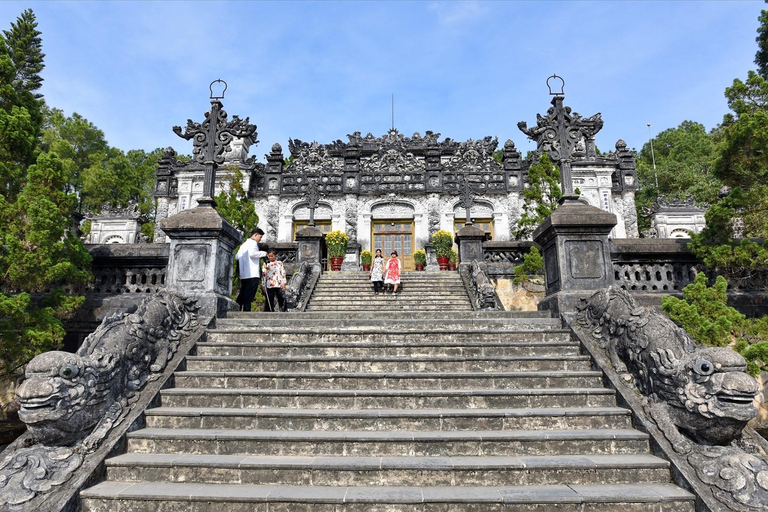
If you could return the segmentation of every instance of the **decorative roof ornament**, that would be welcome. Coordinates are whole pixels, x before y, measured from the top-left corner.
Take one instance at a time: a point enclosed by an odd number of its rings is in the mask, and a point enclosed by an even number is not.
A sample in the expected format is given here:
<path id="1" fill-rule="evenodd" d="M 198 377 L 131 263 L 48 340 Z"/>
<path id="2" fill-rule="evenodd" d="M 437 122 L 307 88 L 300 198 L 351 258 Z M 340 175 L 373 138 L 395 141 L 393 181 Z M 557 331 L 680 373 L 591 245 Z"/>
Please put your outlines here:
<path id="1" fill-rule="evenodd" d="M 308 225 L 310 227 L 315 227 L 314 213 L 317 207 L 320 196 L 317 180 L 314 179 L 309 182 L 307 189 L 306 195 L 307 201 L 307 206 L 310 215 Z"/>
<path id="2" fill-rule="evenodd" d="M 564 87 L 565 83 L 563 78 L 555 74 L 554 74 L 547 79 L 546 83 L 549 90 L 549 94 L 553 96 L 564 96 Z M 556 89 L 553 93 L 553 87 Z"/>
<path id="3" fill-rule="evenodd" d="M 214 191 L 216 168 L 225 162 L 224 154 L 230 143 L 236 138 L 242 139 L 247 146 L 258 142 L 256 138 L 256 125 L 249 124 L 249 118 L 242 120 L 237 116 L 233 116 L 231 121 L 227 121 L 227 115 L 220 101 L 227 87 L 223 80 L 217 79 L 208 86 L 211 93 L 211 110 L 205 113 L 205 120 L 201 123 L 196 123 L 189 118 L 183 134 L 180 126 L 173 127 L 173 131 L 180 137 L 186 140 L 193 139 L 193 160 L 206 166 L 203 187 L 203 196 L 197 200 L 200 206 L 206 206 L 215 207 Z M 217 82 L 224 84 L 224 89 L 220 91 L 221 96 L 214 96 L 214 86 Z"/>
<path id="4" fill-rule="evenodd" d="M 553 78 L 559 79 L 564 87 L 564 81 L 560 76 L 554 75 L 547 80 L 547 85 L 553 97 L 551 102 L 552 106 L 548 109 L 546 117 L 537 114 L 537 123 L 535 127 L 528 128 L 527 123 L 523 121 L 518 123 L 518 128 L 532 140 L 536 141 L 538 150 L 547 152 L 550 159 L 560 167 L 563 196 L 562 200 L 574 200 L 578 198 L 574 193 L 571 171 L 571 162 L 578 145 L 586 138 L 592 138 L 603 127 L 603 121 L 599 113 L 585 119 L 568 107 L 563 106 L 562 87 L 553 94 L 550 82 Z"/>

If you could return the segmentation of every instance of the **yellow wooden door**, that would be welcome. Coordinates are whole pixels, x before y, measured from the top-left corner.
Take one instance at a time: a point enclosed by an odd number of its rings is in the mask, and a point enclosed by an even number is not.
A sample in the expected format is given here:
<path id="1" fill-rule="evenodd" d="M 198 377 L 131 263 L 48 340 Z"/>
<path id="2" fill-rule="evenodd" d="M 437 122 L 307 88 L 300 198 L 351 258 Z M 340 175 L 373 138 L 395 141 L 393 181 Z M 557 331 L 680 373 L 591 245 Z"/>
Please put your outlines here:
<path id="1" fill-rule="evenodd" d="M 389 258 L 392 251 L 397 251 L 399 257 L 403 265 L 403 270 L 413 270 L 415 267 L 413 259 L 414 245 L 414 239 L 413 235 L 414 227 L 412 220 L 391 220 L 389 221 L 374 221 L 372 229 L 372 237 L 373 245 L 370 252 L 374 253 L 376 249 L 382 249 L 382 254 L 385 260 Z"/>
<path id="2" fill-rule="evenodd" d="M 331 220 L 320 220 L 315 222 L 315 227 L 320 230 L 324 234 L 328 234 L 331 230 Z M 307 227 L 309 220 L 295 220 L 293 227 L 293 239 L 295 242 L 296 236 L 295 238 L 296 232 Z"/>

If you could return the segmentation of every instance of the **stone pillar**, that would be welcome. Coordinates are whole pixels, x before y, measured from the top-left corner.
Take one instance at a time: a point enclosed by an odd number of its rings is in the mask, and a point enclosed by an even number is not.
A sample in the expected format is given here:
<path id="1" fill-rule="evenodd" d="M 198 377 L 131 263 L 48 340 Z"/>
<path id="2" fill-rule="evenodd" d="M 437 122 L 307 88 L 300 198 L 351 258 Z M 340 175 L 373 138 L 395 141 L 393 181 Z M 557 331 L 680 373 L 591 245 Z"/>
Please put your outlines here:
<path id="1" fill-rule="evenodd" d="M 427 242 L 429 243 L 425 243 L 424 247 L 426 254 L 426 265 L 425 270 L 430 272 L 435 271 L 440 271 L 437 261 L 436 253 L 434 247 L 431 242 Z"/>
<path id="2" fill-rule="evenodd" d="M 307 262 L 310 264 L 321 264 L 322 254 L 323 234 L 317 227 L 307 227 L 296 232 L 296 239 L 298 244 L 297 267 L 303 262 Z"/>
<path id="3" fill-rule="evenodd" d="M 459 230 L 455 237 L 454 241 L 458 245 L 459 263 L 470 263 L 473 261 L 484 262 L 483 245 L 485 238 L 485 231 L 472 225 L 466 225 Z"/>
<path id="4" fill-rule="evenodd" d="M 160 221 L 160 227 L 170 240 L 170 248 L 166 279 L 167 288 L 198 300 L 200 307 L 199 316 L 202 324 L 208 324 L 226 311 L 238 309 L 238 305 L 231 297 L 232 289 L 233 257 L 235 248 L 242 239 L 240 233 L 213 208 L 205 206 L 186 210 Z"/>
<path id="5" fill-rule="evenodd" d="M 546 296 L 539 306 L 539 310 L 550 310 L 556 315 L 573 311 L 581 298 L 590 296 L 595 290 L 610 286 L 614 281 L 614 275 L 610 252 L 610 241 L 608 236 L 617 222 L 615 215 L 576 200 L 566 200 L 537 228 L 533 235 L 534 242 L 541 247 L 545 265 L 545 276 Z"/>
<path id="6" fill-rule="evenodd" d="M 353 271 L 357 271 L 361 270 L 359 257 L 361 250 L 361 245 L 357 242 L 351 239 L 348 244 L 344 260 L 341 269 L 342 272 Z"/>

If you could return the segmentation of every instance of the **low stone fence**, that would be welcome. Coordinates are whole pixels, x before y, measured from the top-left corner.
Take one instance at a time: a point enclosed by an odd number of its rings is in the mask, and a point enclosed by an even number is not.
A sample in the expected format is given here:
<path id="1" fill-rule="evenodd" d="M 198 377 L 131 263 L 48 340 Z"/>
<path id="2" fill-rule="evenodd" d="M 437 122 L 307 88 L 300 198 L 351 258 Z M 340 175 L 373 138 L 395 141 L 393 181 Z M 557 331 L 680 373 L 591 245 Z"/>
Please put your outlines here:
<path id="1" fill-rule="evenodd" d="M 92 266 L 93 280 L 87 291 L 87 295 L 151 294 L 165 289 L 166 270 L 169 254 L 169 244 L 94 244 L 85 246 L 93 258 Z"/>
<path id="2" fill-rule="evenodd" d="M 703 265 L 687 248 L 688 239 L 648 239 L 612 239 L 611 244 L 611 257 L 613 265 L 615 282 L 625 289 L 631 292 L 661 293 L 668 294 L 675 292 L 681 292 L 684 287 L 693 282 L 697 273 L 703 269 Z"/>
<path id="3" fill-rule="evenodd" d="M 514 276 L 514 268 L 518 265 L 522 263 L 525 256 L 534 244 L 530 241 L 488 241 L 483 243 L 483 258 L 486 265 L 486 271 L 489 277 L 509 277 Z"/>

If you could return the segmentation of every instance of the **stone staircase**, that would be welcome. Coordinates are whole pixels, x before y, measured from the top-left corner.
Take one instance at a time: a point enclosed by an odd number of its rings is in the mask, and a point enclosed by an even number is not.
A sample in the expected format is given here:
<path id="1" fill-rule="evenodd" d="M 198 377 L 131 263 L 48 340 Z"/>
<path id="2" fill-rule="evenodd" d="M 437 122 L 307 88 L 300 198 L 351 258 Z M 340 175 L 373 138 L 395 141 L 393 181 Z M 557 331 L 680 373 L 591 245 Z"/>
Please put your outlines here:
<path id="1" fill-rule="evenodd" d="M 307 305 L 306 311 L 311 312 L 331 311 L 336 312 L 359 311 L 363 308 L 368 311 L 472 311 L 471 303 L 458 272 L 412 272 L 401 273 L 402 291 L 394 296 L 390 293 L 375 295 L 368 272 L 342 272 L 325 273 L 321 276 Z"/>
<path id="2" fill-rule="evenodd" d="M 630 412 L 616 405 L 616 398 L 559 322 L 537 313 L 473 312 L 456 273 L 406 273 L 403 296 L 373 296 L 365 274 L 323 274 L 304 314 L 235 313 L 219 321 L 187 359 L 185 369 L 174 374 L 174 386 L 161 392 L 160 406 L 146 411 L 146 427 L 128 434 L 126 452 L 106 461 L 106 480 L 80 493 L 85 512 L 198 511 L 423 511 L 694 511 L 694 496 L 670 483 L 669 463 L 650 454 L 648 436 L 632 428 Z"/>

